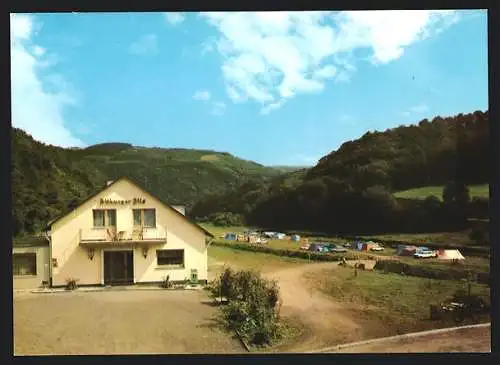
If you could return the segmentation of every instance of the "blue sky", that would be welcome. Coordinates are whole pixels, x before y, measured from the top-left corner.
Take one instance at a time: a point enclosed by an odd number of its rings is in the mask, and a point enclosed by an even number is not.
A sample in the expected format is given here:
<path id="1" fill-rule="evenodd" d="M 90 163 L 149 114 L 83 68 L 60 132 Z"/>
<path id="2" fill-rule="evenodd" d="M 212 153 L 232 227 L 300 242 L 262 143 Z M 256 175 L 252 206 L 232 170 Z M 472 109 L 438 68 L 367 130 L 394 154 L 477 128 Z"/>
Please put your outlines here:
<path id="1" fill-rule="evenodd" d="M 410 11 L 223 13 L 109 13 L 21 14 L 11 15 L 12 124 L 25 130 L 43 142 L 61 146 L 86 146 L 97 143 L 121 141 L 143 146 L 195 148 L 223 151 L 267 165 L 310 165 L 348 140 L 359 138 L 367 131 L 381 130 L 439 115 L 446 116 L 488 109 L 487 32 L 487 11 L 423 11 Z"/>

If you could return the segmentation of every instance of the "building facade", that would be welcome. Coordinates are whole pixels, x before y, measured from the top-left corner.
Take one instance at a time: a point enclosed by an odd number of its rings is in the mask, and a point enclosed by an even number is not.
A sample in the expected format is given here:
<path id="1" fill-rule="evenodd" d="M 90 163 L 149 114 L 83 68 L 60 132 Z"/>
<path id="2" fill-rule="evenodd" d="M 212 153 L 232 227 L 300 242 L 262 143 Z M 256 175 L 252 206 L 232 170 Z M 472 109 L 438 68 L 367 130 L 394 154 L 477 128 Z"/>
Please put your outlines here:
<path id="1" fill-rule="evenodd" d="M 207 239 L 211 234 L 196 224 L 188 220 L 181 207 L 171 207 L 143 189 L 125 176 L 110 183 L 101 191 L 67 214 L 50 223 L 48 227 L 50 268 L 50 281 L 52 286 L 65 286 L 68 280 L 76 280 L 78 285 L 111 285 L 161 282 L 167 275 L 170 281 L 177 282 L 191 278 L 194 273 L 200 281 L 207 281 Z"/>
<path id="2" fill-rule="evenodd" d="M 27 242 L 19 244 L 14 243 L 12 252 L 13 274 L 13 290 L 22 290 L 36 288 L 43 285 L 48 285 L 50 280 L 49 257 L 49 245 L 47 240 L 42 238 L 30 239 L 31 242 Z"/>

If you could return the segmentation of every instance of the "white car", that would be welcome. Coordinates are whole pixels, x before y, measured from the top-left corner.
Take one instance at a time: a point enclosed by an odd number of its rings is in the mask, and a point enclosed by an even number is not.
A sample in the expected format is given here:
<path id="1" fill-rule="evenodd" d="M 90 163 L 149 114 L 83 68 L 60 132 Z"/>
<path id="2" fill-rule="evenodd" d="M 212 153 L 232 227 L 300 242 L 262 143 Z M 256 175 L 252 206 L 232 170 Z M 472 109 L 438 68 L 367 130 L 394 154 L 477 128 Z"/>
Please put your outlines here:
<path id="1" fill-rule="evenodd" d="M 414 255 L 415 258 L 432 258 L 437 257 L 437 253 L 434 251 L 428 250 L 424 250 L 422 251 L 416 252 Z"/>
<path id="2" fill-rule="evenodd" d="M 371 251 L 375 251 L 379 252 L 384 250 L 384 247 L 380 246 L 381 245 L 377 245 L 370 248 Z"/>

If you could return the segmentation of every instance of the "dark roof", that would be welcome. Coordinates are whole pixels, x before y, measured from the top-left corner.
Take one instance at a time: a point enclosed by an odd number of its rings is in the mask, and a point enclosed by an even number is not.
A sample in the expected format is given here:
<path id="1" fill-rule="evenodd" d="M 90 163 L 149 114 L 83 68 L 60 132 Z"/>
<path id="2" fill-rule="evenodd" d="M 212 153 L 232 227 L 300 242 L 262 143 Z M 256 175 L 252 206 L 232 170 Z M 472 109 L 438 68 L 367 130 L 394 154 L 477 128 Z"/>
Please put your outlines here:
<path id="1" fill-rule="evenodd" d="M 49 242 L 47 238 L 42 236 L 26 236 L 22 237 L 14 238 L 12 242 L 13 243 L 13 247 L 39 247 L 48 246 Z"/>
<path id="2" fill-rule="evenodd" d="M 85 199 L 84 201 L 80 203 L 73 209 L 65 212 L 49 222 L 46 228 L 50 229 L 52 225 L 64 217 L 75 209 L 81 206 L 87 202 L 92 199 L 105 190 L 109 188 L 117 182 L 121 180 L 125 179 L 138 187 L 145 192 L 154 197 L 159 201 L 165 206 L 196 227 L 202 231 L 207 235 L 213 238 L 213 234 L 208 231 L 178 211 L 169 204 L 165 202 L 154 194 L 153 194 L 138 183 L 134 180 L 129 177 L 125 176 L 121 176 L 108 185 L 98 191 Z"/>

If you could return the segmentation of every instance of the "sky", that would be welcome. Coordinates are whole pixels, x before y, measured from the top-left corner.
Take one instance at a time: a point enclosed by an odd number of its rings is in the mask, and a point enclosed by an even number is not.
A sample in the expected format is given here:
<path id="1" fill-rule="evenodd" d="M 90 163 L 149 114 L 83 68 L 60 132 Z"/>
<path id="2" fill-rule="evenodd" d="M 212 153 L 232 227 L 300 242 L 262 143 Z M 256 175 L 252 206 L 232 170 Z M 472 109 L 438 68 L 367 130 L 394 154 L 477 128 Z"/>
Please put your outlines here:
<path id="1" fill-rule="evenodd" d="M 65 147 L 82 147 L 105 142 L 123 142 L 150 147 L 207 149 L 225 152 L 266 165 L 313 165 L 323 156 L 340 147 L 344 142 L 359 138 L 368 131 L 380 131 L 429 119 L 488 109 L 487 10 L 415 10 L 411 11 L 363 11 L 155 13 L 75 13 L 11 14 L 11 79 L 12 125 L 22 129 L 44 143 Z"/>

